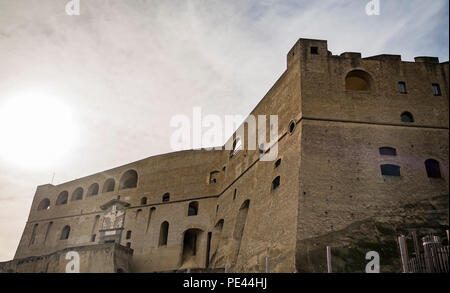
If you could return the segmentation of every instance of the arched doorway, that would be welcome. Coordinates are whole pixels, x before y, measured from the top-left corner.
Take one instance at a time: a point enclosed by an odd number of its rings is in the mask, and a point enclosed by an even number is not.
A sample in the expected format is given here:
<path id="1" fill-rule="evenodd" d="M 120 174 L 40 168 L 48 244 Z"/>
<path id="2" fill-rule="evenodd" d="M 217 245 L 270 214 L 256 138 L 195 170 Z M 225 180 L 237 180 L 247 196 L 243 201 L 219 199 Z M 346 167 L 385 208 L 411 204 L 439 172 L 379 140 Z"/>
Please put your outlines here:
<path id="1" fill-rule="evenodd" d="M 202 255 L 200 252 L 200 245 L 203 234 L 203 231 L 200 229 L 189 229 L 184 232 L 183 236 L 183 240 L 181 260 L 181 268 L 197 268 L 205 266 L 202 261 Z"/>

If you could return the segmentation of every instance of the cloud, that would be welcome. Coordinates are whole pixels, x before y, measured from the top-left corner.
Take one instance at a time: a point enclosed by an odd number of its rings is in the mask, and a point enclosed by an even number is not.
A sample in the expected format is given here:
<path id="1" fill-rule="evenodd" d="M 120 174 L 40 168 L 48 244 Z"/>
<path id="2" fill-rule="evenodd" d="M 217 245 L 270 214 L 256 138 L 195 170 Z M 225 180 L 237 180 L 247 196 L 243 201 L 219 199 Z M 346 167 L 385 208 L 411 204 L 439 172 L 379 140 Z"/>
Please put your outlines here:
<path id="1" fill-rule="evenodd" d="M 1 185 L 0 203 L 18 211 L 7 215 L 12 221 L 0 222 L 0 235 L 10 243 L 0 245 L 0 259 L 11 259 L 19 239 L 36 185 L 48 183 L 52 173 L 56 171 L 55 182 L 59 183 L 153 155 L 172 151 L 169 144 L 171 129 L 169 125 L 170 117 L 177 114 L 192 115 L 193 106 L 201 106 L 205 114 L 235 114 L 248 115 L 286 68 L 286 54 L 298 38 L 327 39 L 331 51 L 336 55 L 345 51 L 359 51 L 365 56 L 387 53 L 401 54 L 404 60 L 412 60 L 414 56 L 425 55 L 439 56 L 442 61 L 448 60 L 448 0 L 421 1 L 415 0 L 381 1 L 381 15 L 368 17 L 365 13 L 366 1 L 301 1 L 249 0 L 221 1 L 207 0 L 189 1 L 183 0 L 159 1 L 81 0 L 81 16 L 66 16 L 64 9 L 66 0 L 3 0 L 0 5 L 0 101 L 18 90 L 40 86 L 49 88 L 74 110 L 80 125 L 82 139 L 64 164 L 34 173 L 0 163 Z M 24 178 L 17 182 L 11 174 Z"/>

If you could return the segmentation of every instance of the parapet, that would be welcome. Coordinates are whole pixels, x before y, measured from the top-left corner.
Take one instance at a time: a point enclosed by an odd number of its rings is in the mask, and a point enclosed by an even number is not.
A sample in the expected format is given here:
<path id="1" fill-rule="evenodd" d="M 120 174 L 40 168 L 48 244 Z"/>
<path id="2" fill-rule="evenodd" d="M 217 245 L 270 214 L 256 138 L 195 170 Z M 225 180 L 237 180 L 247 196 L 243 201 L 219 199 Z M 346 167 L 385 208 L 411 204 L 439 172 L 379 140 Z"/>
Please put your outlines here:
<path id="1" fill-rule="evenodd" d="M 439 63 L 439 58 L 437 57 L 421 56 L 414 58 L 415 62 L 420 63 L 435 63 L 433 64 Z"/>

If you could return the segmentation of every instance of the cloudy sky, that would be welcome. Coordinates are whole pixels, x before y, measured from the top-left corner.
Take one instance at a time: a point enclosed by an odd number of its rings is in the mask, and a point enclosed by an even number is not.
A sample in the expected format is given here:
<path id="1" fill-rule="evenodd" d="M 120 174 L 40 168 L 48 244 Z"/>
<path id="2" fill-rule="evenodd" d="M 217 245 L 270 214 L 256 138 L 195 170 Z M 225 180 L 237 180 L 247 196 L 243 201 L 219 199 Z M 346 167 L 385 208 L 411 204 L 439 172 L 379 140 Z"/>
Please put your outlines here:
<path id="1" fill-rule="evenodd" d="M 0 261 L 12 259 L 24 227 L 36 186 L 52 182 L 57 184 L 147 157 L 172 151 L 169 140 L 174 129 L 170 127 L 170 118 L 178 114 L 192 115 L 193 107 L 201 106 L 204 114 L 247 114 L 251 111 L 286 68 L 286 53 L 299 38 L 326 39 L 333 55 L 348 51 L 361 52 L 363 56 L 382 54 L 401 54 L 403 59 L 411 61 L 416 56 L 438 56 L 441 61 L 448 61 L 449 31 L 449 0 L 380 0 L 380 16 L 366 16 L 365 7 L 369 0 L 320 0 L 316 1 L 234 0 L 163 0 L 157 1 L 147 0 L 81 0 L 80 16 L 67 16 L 65 10 L 66 0 L 0 0 Z"/>

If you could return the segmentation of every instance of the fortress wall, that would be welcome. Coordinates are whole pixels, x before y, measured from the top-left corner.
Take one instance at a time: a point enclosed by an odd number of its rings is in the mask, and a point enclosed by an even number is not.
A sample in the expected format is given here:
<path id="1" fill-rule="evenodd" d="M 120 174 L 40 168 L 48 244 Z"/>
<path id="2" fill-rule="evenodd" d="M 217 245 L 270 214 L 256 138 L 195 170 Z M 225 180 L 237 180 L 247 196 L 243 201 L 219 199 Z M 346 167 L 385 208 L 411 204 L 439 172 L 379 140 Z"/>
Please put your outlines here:
<path id="1" fill-rule="evenodd" d="M 209 184 L 209 172 L 220 158 L 220 151 L 186 151 L 160 156 L 143 160 L 117 168 L 65 183 L 55 186 L 50 185 L 38 186 L 30 212 L 29 220 L 26 226 L 15 257 L 16 258 L 38 255 L 44 251 L 46 253 L 72 245 L 92 245 L 91 238 L 93 233 L 92 228 L 96 216 L 104 214 L 100 206 L 120 195 L 121 199 L 130 203 L 132 207 L 140 206 L 142 197 L 148 197 L 146 206 L 162 204 L 162 195 L 170 191 L 170 202 L 165 204 L 170 204 L 174 201 L 183 201 L 189 198 L 198 198 L 216 195 L 219 184 Z M 122 174 L 131 169 L 136 170 L 139 176 L 136 188 L 119 190 L 119 183 Z M 114 191 L 102 193 L 103 183 L 107 178 L 114 178 L 116 182 Z M 69 202 L 64 205 L 55 205 L 58 194 L 64 190 L 69 191 Z M 87 197 L 86 193 L 90 185 L 95 182 L 100 183 L 99 195 Z M 81 186 L 84 190 L 83 200 L 71 201 L 72 191 Z M 66 225 L 71 225 L 71 237 L 67 240 L 59 240 L 62 228 Z M 44 197 L 50 199 L 50 210 L 36 210 L 39 204 Z M 35 233 L 35 243 L 30 244 L 35 224 L 38 224 Z M 50 221 L 52 225 L 44 244 L 45 235 Z"/>
<path id="2" fill-rule="evenodd" d="M 325 246 L 350 248 L 355 246 L 365 250 L 353 254 L 359 264 L 358 271 L 364 271 L 365 253 L 371 250 L 379 251 L 383 263 L 398 262 L 396 238 L 400 232 L 414 228 L 442 233 L 448 226 L 448 130 L 390 126 L 353 124 L 303 120 L 302 125 L 303 137 L 300 176 L 300 194 L 297 243 L 297 265 L 300 271 L 326 271 Z M 442 178 L 428 178 L 424 163 L 429 157 L 439 161 Z M 401 167 L 401 177 L 382 176 L 380 170 L 381 164 L 394 164 Z M 379 154 L 379 147 L 388 146 L 397 149 L 397 156 L 385 156 Z M 365 243 L 372 243 L 366 248 Z M 399 263 L 396 269 L 401 268 Z"/>

